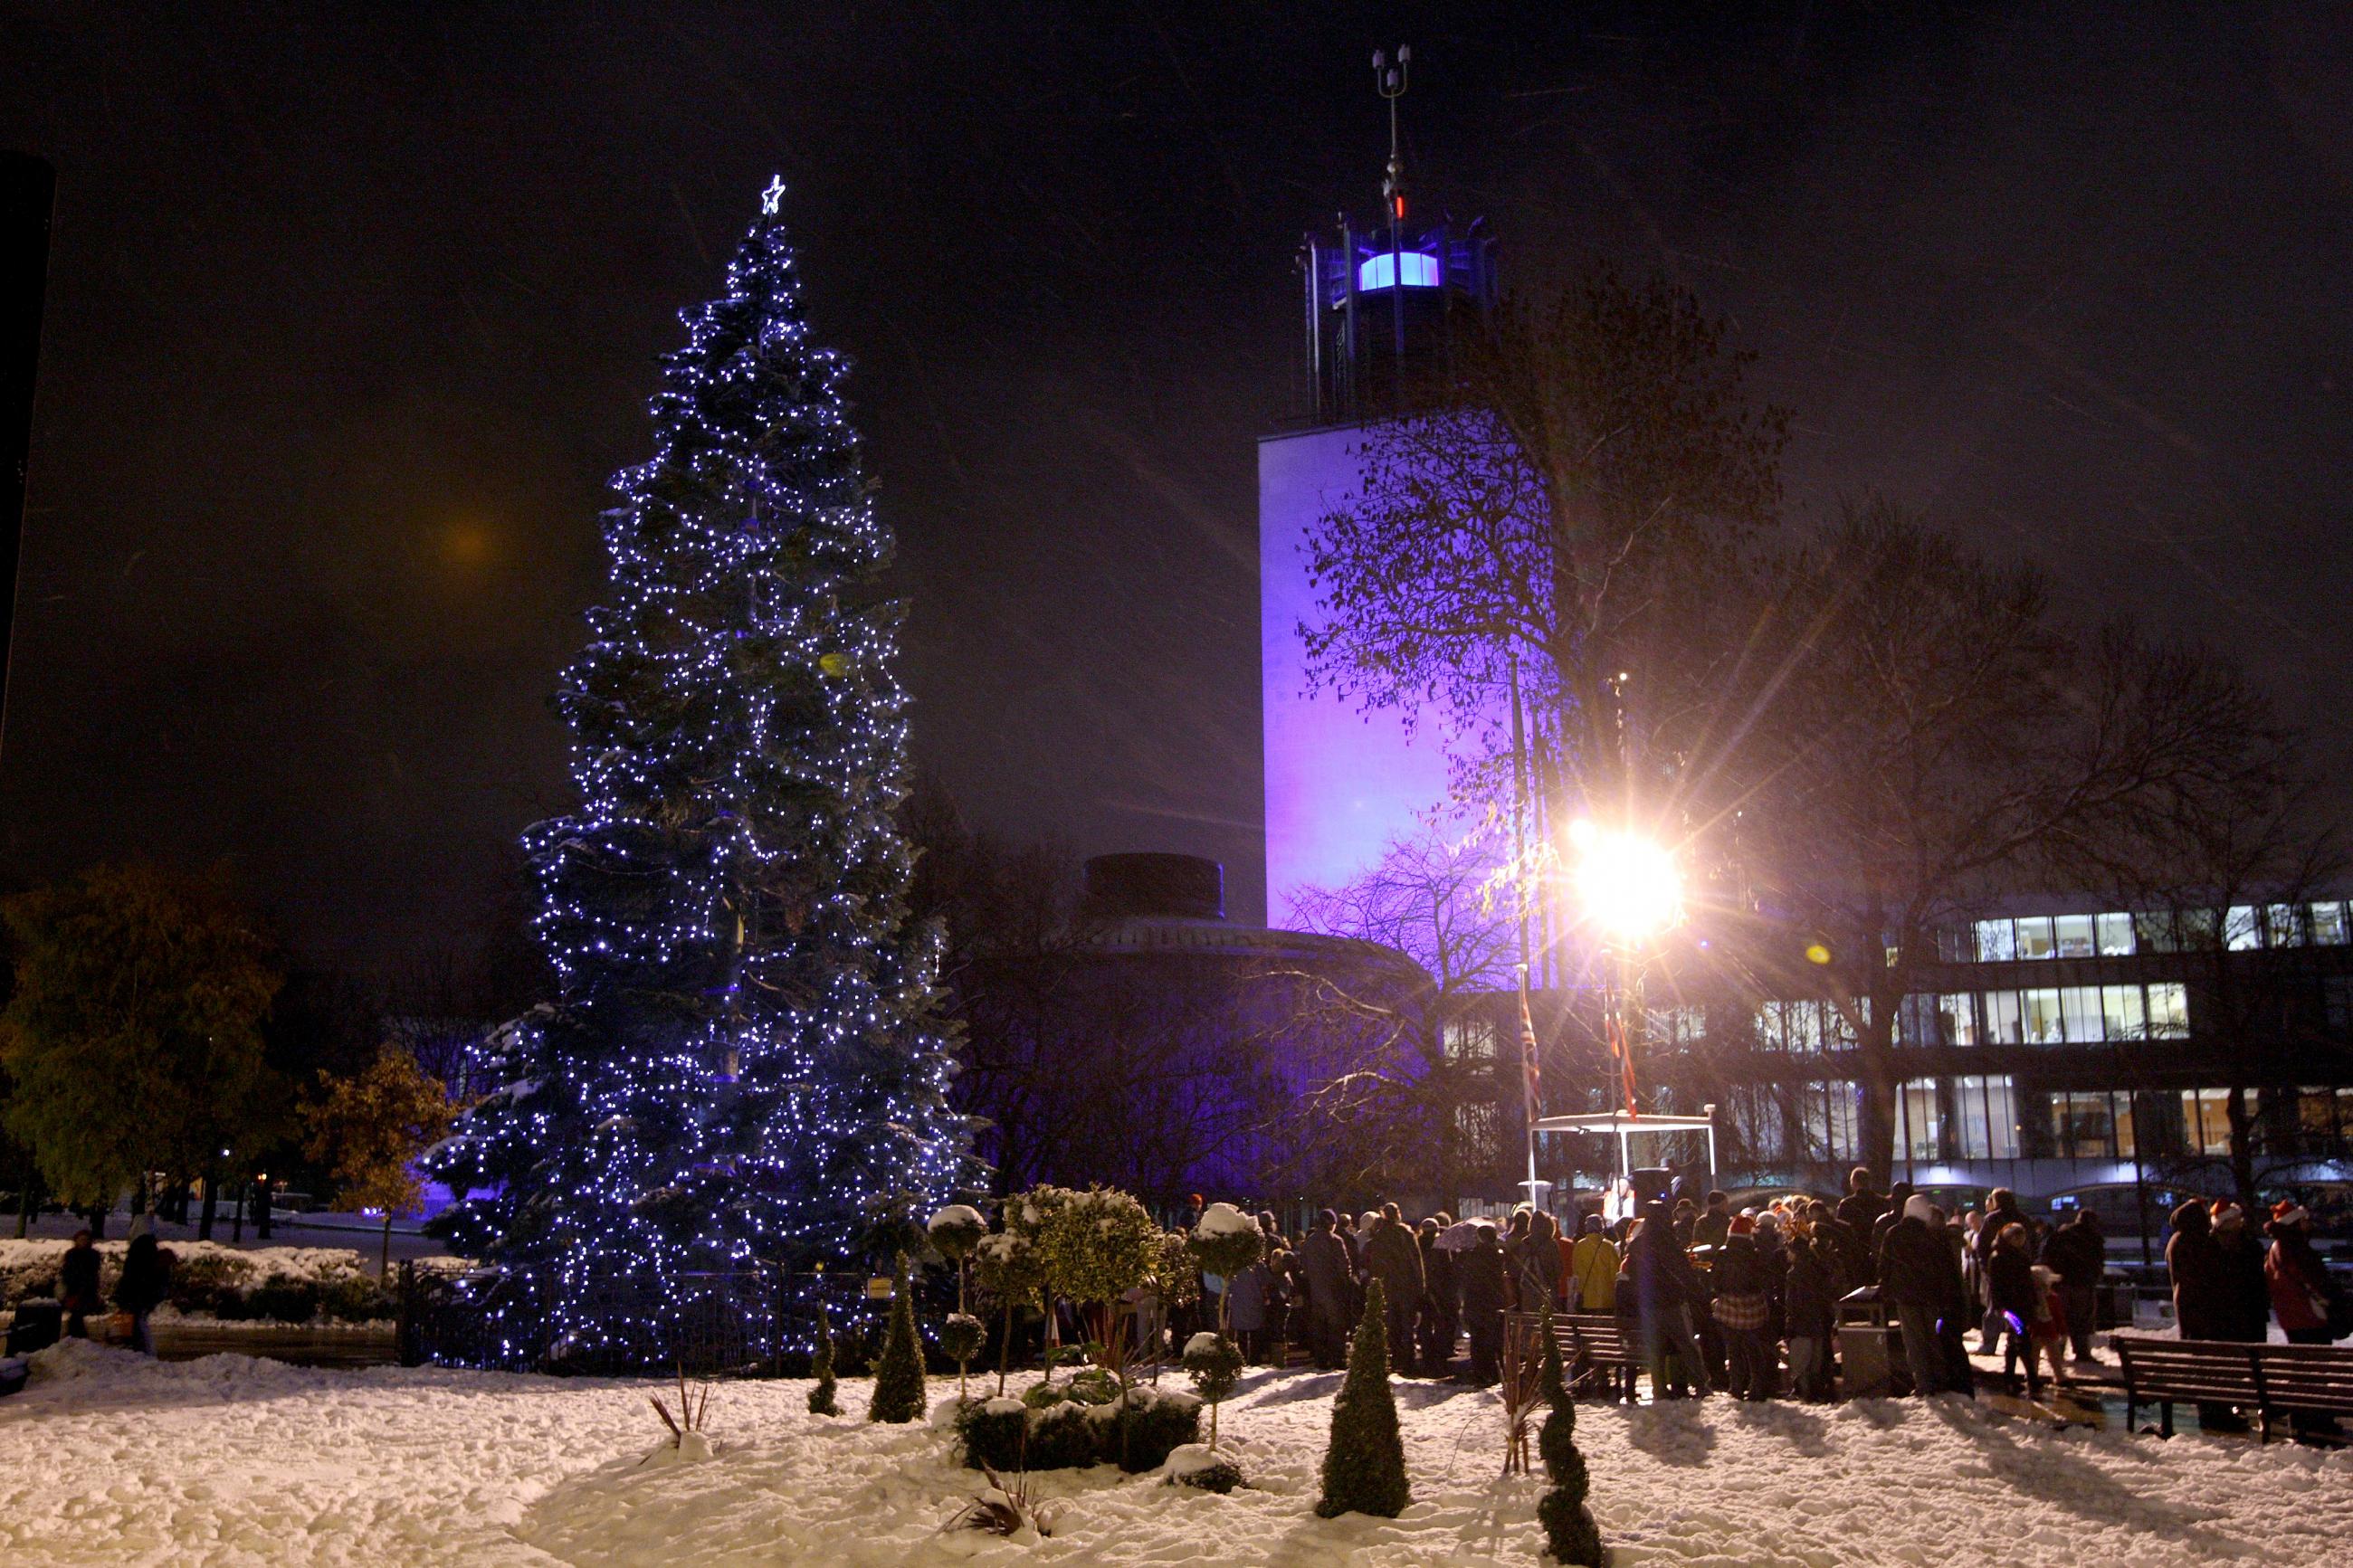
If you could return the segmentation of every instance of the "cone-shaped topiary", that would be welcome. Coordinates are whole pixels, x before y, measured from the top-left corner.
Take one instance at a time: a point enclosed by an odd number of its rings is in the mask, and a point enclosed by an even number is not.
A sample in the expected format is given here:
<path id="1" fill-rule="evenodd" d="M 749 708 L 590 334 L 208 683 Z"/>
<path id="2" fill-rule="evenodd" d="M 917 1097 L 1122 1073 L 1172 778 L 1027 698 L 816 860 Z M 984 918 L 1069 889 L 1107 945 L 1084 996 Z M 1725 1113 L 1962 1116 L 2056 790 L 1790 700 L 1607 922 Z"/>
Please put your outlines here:
<path id="1" fill-rule="evenodd" d="M 1545 1351 L 1541 1377 L 1543 1395 L 1549 1409 L 1538 1436 L 1538 1448 L 1552 1485 L 1538 1502 L 1538 1517 L 1546 1532 L 1546 1552 L 1556 1563 L 1585 1568 L 1603 1568 L 1604 1552 L 1597 1524 L 1587 1504 L 1589 1479 L 1586 1464 L 1574 1441 L 1575 1410 L 1565 1376 L 1548 1300 L 1540 1302 L 1540 1327 Z"/>
<path id="2" fill-rule="evenodd" d="M 877 1365 L 875 1386 L 870 1407 L 870 1421 L 905 1423 L 922 1417 L 926 1407 L 923 1352 L 915 1324 L 907 1257 L 903 1252 L 898 1258 L 891 1311 L 882 1351 Z"/>
<path id="3" fill-rule="evenodd" d="M 836 1397 L 835 1353 L 828 1313 L 820 1302 L 812 1363 L 812 1373 L 817 1384 L 807 1397 L 811 1414 L 836 1415 L 841 1414 Z"/>
<path id="4" fill-rule="evenodd" d="M 1314 1511 L 1328 1519 L 1349 1511 L 1395 1518 L 1410 1500 L 1398 1415 L 1389 1384 L 1385 1300 L 1381 1283 L 1376 1279 L 1367 1287 L 1364 1314 L 1353 1339 L 1345 1381 L 1335 1403 L 1330 1439 L 1324 1463 L 1322 1492 Z"/>
<path id="5" fill-rule="evenodd" d="M 1182 1362 L 1202 1398 L 1209 1405 L 1211 1413 L 1209 1448 L 1214 1453 L 1218 1440 L 1218 1412 L 1220 1403 L 1233 1392 L 1245 1363 L 1240 1350 L 1227 1335 L 1211 1330 L 1194 1334 L 1182 1352 Z"/>

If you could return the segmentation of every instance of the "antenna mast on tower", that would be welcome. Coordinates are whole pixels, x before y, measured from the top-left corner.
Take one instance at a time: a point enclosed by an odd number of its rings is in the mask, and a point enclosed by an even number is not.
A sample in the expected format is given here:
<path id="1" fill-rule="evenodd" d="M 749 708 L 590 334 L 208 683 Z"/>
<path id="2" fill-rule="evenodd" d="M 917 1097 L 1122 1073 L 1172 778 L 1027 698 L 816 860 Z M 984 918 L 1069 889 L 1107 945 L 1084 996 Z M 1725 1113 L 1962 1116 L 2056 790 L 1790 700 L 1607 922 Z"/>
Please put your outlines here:
<path id="1" fill-rule="evenodd" d="M 1388 64 L 1383 52 L 1377 50 L 1372 58 L 1377 89 L 1388 106 L 1390 145 L 1383 191 L 1391 243 L 1391 279 L 1400 278 L 1406 205 L 1399 134 L 1398 101 L 1408 90 L 1410 57 L 1410 46 L 1398 46 L 1394 65 Z M 1392 288 L 1393 353 L 1402 362 L 1406 345 L 1406 321 L 1403 288 Z"/>

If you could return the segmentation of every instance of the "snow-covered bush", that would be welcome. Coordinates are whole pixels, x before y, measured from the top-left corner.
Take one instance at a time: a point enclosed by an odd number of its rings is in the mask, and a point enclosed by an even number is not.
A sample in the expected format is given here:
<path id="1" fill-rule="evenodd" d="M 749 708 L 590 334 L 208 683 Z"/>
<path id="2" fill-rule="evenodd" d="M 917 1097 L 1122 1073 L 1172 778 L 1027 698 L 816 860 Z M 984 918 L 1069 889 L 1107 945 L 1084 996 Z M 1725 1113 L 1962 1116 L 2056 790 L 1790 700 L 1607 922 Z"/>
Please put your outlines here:
<path id="1" fill-rule="evenodd" d="M 934 1213 L 927 1223 L 926 1234 L 933 1246 L 951 1263 L 961 1263 L 987 1232 L 987 1222 L 977 1210 L 966 1205 L 948 1205 Z"/>
<path id="2" fill-rule="evenodd" d="M 1171 1453 L 1163 1468 L 1168 1484 L 1184 1486 L 1224 1495 L 1247 1483 L 1240 1468 L 1218 1455 L 1210 1445 L 1191 1444 L 1181 1447 Z"/>
<path id="3" fill-rule="evenodd" d="M 1216 1202 L 1207 1206 L 1191 1235 L 1190 1246 L 1202 1271 L 1229 1279 L 1260 1259 L 1265 1251 L 1265 1236 L 1256 1218 L 1229 1204 Z"/>
<path id="4" fill-rule="evenodd" d="M 1081 1468 L 1102 1462 L 1122 1463 L 1131 1473 L 1157 1468 L 1175 1448 L 1198 1441 L 1200 1400 L 1187 1394 L 1134 1386 L 1099 1404 L 1088 1397 L 1102 1391 L 1102 1384 L 1087 1383 L 1084 1393 L 1072 1394 L 1068 1384 L 1058 1386 L 1040 1405 L 1008 1396 L 968 1404 L 958 1417 L 955 1433 L 966 1466 L 1004 1470 Z M 1125 1430 L 1125 1458 L 1122 1458 L 1122 1430 Z"/>

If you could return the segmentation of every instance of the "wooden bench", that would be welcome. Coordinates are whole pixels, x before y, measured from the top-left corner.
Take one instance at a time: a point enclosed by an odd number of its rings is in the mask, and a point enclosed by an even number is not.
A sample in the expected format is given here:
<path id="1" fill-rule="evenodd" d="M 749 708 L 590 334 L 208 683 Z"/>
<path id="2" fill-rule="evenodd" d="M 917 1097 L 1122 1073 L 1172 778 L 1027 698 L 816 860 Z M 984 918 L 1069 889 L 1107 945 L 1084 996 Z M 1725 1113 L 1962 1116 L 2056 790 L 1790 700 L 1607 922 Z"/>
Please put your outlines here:
<path id="1" fill-rule="evenodd" d="M 1599 1387 L 1612 1399 L 1636 1400 L 1636 1378 L 1645 1363 L 1641 1341 L 1631 1325 L 1608 1313 L 1555 1313 L 1551 1321 L 1573 1391 L 1581 1386 Z M 1541 1320 L 1536 1313 L 1510 1313 L 1506 1331 L 1534 1335 Z"/>
<path id="2" fill-rule="evenodd" d="M 2295 1412 L 2353 1415 L 2353 1348 L 2187 1340 L 2118 1332 L 2110 1339 L 2120 1358 L 2129 1429 L 2142 1404 L 2159 1406 L 2159 1433 L 2173 1436 L 2173 1405 L 2178 1402 L 2232 1405 L 2256 1411 L 2260 1440 L 2268 1442 L 2274 1418 Z"/>

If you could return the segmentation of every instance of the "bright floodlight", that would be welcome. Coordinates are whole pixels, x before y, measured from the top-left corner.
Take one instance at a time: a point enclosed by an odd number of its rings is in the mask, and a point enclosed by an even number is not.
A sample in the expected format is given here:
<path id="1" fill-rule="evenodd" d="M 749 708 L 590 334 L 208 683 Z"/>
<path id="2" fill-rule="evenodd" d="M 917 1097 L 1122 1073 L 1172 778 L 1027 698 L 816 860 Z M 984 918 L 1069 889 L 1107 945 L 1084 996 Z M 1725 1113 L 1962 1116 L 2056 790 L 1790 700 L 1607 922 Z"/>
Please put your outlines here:
<path id="1" fill-rule="evenodd" d="M 1670 928 L 1682 913 L 1682 881 L 1668 849 L 1649 839 L 1580 819 L 1572 824 L 1569 836 L 1576 857 L 1574 875 L 1577 897 L 1588 917 L 1609 937 L 1622 941 L 1641 941 Z"/>

